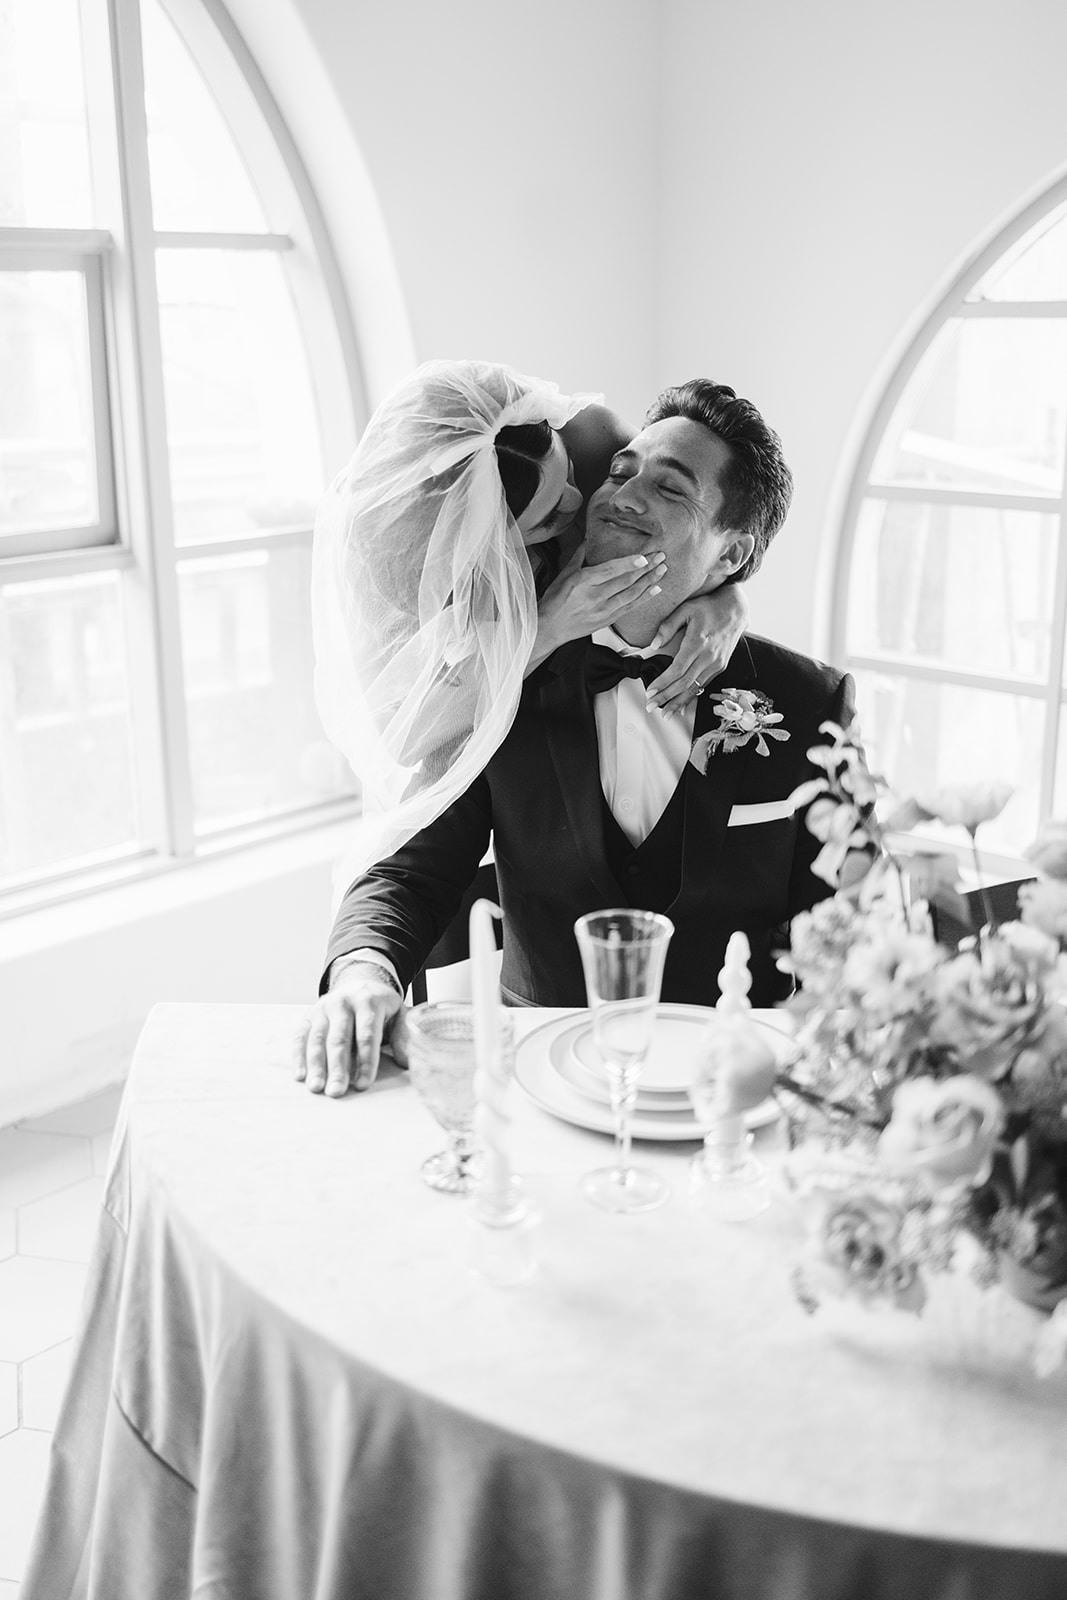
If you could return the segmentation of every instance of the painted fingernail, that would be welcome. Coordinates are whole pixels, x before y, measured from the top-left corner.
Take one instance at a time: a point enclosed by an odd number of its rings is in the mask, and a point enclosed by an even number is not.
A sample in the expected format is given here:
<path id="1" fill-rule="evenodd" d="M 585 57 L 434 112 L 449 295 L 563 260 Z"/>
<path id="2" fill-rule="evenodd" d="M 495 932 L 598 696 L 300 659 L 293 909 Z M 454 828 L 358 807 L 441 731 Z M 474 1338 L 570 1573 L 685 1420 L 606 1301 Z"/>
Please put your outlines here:
<path id="1" fill-rule="evenodd" d="M 650 595 L 655 595 L 661 592 L 661 586 L 657 584 L 651 587 L 649 591 L 648 591 Z"/>
<path id="2" fill-rule="evenodd" d="M 648 565 L 648 562 L 645 556 L 639 556 L 634 559 L 634 566 L 638 568 L 642 568 Z"/>

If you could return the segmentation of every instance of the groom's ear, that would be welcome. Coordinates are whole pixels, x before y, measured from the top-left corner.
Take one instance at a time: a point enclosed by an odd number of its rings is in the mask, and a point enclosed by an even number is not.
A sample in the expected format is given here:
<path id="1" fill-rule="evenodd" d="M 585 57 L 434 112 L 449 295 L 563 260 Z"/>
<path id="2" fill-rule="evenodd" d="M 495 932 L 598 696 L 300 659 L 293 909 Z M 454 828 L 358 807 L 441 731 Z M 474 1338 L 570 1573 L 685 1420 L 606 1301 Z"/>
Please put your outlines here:
<path id="1" fill-rule="evenodd" d="M 723 547 L 713 569 L 713 575 L 724 580 L 745 565 L 752 555 L 755 545 L 755 536 L 748 533 L 739 533 L 729 537 L 727 542 Z"/>

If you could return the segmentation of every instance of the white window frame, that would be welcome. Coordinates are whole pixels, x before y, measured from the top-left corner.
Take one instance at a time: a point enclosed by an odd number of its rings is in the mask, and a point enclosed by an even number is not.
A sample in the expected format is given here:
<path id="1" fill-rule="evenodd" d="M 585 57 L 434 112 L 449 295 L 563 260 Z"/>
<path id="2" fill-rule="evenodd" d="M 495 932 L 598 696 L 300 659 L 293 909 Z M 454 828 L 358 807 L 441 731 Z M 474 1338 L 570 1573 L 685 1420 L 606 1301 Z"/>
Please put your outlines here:
<path id="1" fill-rule="evenodd" d="M 82 279 L 86 319 L 93 428 L 91 441 L 97 517 L 91 522 L 59 528 L 6 533 L 0 539 L 0 555 L 8 558 L 116 543 L 117 532 L 110 411 L 108 390 L 105 287 L 105 265 L 110 246 L 109 236 L 98 230 L 0 229 L 0 272 L 54 272 L 77 273 Z"/>
<path id="2" fill-rule="evenodd" d="M 1043 301 L 967 300 L 979 281 L 1042 221 L 1067 203 L 1067 175 L 1036 197 L 973 254 L 929 312 L 885 386 L 860 444 L 840 520 L 831 597 L 830 657 L 850 669 L 983 690 L 998 690 L 1043 703 L 1045 728 L 1039 794 L 1039 822 L 1048 819 L 1053 807 L 1061 709 L 1067 705 L 1064 665 L 1067 644 L 1067 469 L 1060 495 L 1028 495 L 880 483 L 873 478 L 874 462 L 901 398 L 934 340 L 950 320 L 977 318 L 1067 318 L 1067 300 Z M 847 615 L 855 537 L 864 503 L 871 500 L 1023 511 L 1059 518 L 1048 667 L 1042 678 L 985 674 L 915 660 L 898 654 L 868 655 L 847 649 Z M 1019 875 L 1032 871 L 1023 858 L 982 851 L 983 862 L 991 871 Z"/>
<path id="3" fill-rule="evenodd" d="M 0 229 L 0 265 L 16 260 L 20 267 L 73 263 L 85 276 L 90 323 L 99 506 L 98 525 L 0 543 L 0 584 L 63 578 L 90 571 L 113 571 L 122 577 L 129 649 L 131 713 L 142 843 L 42 871 L 0 893 L 0 917 L 50 901 L 86 893 L 125 878 L 163 871 L 352 814 L 351 798 L 300 806 L 250 824 L 239 822 L 195 829 L 178 606 L 178 568 L 183 561 L 312 543 L 310 523 L 175 545 L 155 269 L 156 249 L 237 249 L 272 253 L 282 261 L 306 344 L 326 471 L 348 454 L 367 412 L 356 335 L 340 272 L 310 180 L 264 79 L 220 0 L 161 0 L 216 98 L 255 179 L 271 228 L 261 233 L 154 231 L 152 218 L 138 0 L 80 0 L 87 104 L 98 227 L 92 230 Z"/>

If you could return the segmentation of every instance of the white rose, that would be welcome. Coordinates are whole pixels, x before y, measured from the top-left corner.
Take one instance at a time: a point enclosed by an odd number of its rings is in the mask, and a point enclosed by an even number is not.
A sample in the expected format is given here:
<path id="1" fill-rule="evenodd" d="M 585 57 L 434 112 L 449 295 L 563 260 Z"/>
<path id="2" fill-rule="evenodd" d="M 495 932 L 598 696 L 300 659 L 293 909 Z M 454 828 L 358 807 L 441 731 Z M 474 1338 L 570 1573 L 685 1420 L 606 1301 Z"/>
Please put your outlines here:
<path id="1" fill-rule="evenodd" d="M 979 1184 L 988 1178 L 994 1145 L 1004 1122 L 1002 1099 L 990 1085 L 970 1074 L 963 1074 L 939 1081 L 926 1077 L 903 1082 L 894 1093 L 891 1120 L 879 1139 L 879 1158 L 889 1166 L 910 1170 L 934 1191 L 951 1184 L 963 1182 Z"/>
<path id="2" fill-rule="evenodd" d="M 982 783 L 944 787 L 937 790 L 918 793 L 915 797 L 916 803 L 929 817 L 950 825 L 961 826 L 973 833 L 982 822 L 993 819 L 1001 813 L 1013 792 L 1012 786 L 1002 782 L 989 781 Z"/>

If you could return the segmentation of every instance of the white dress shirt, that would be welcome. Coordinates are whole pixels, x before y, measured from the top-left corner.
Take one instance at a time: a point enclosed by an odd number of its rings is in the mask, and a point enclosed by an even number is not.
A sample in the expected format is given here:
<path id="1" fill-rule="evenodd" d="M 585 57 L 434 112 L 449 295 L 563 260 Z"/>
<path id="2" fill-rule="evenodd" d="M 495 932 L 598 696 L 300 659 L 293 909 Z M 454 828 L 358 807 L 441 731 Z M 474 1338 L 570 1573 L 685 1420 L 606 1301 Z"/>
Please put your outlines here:
<path id="1" fill-rule="evenodd" d="M 666 717 L 658 708 L 647 708 L 647 692 L 641 678 L 622 678 L 616 687 L 596 696 L 594 700 L 602 790 L 613 815 L 632 844 L 638 846 L 654 828 L 680 781 L 692 746 L 697 700 L 691 700 L 682 711 Z M 610 626 L 593 634 L 593 641 L 628 656 L 648 657 L 662 652 L 628 645 Z"/>

